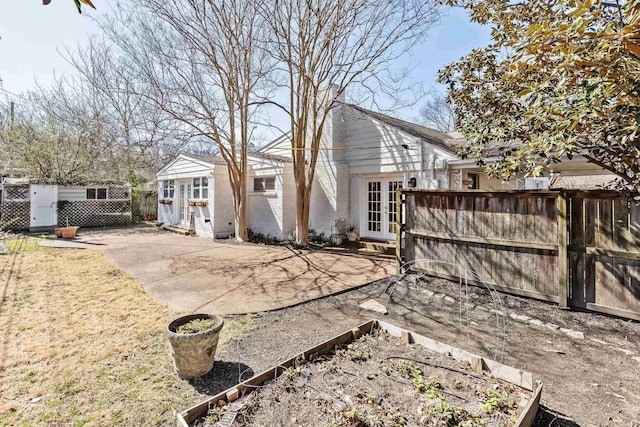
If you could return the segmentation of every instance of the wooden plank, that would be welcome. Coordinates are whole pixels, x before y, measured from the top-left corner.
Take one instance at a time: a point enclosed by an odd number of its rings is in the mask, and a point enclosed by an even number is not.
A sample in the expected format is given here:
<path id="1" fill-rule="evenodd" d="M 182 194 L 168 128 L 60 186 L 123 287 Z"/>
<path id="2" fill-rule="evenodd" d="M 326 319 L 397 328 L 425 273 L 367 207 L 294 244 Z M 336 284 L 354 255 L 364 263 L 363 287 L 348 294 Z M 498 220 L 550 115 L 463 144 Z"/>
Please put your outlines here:
<path id="1" fill-rule="evenodd" d="M 558 267 L 557 271 L 558 277 L 558 302 L 560 308 L 568 308 L 568 302 L 569 287 L 568 280 L 568 265 L 567 242 L 567 199 L 565 194 L 562 193 L 558 195 L 557 202 L 557 231 L 558 255 L 557 262 Z"/>
<path id="2" fill-rule="evenodd" d="M 596 298 L 595 303 L 604 306 L 615 307 L 617 306 L 616 287 L 611 285 L 616 283 L 616 280 L 613 263 L 611 258 L 600 256 L 596 258 L 595 265 L 595 278 Z"/>
<path id="3" fill-rule="evenodd" d="M 544 229 L 547 231 L 545 238 L 543 241 L 556 243 L 559 232 L 558 225 L 559 225 L 558 220 L 559 213 L 558 210 L 558 203 L 557 199 L 552 199 L 548 198 L 544 200 L 545 208 L 545 216 L 548 226 L 549 227 Z M 565 218 L 564 216 L 565 227 L 562 229 L 566 232 L 567 211 L 566 210 L 566 196 L 564 193 L 559 193 L 557 197 L 561 197 L 561 194 L 565 201 L 564 203 L 565 207 Z M 566 237 L 565 242 L 566 244 Z"/>
<path id="4" fill-rule="evenodd" d="M 536 383 L 536 388 L 534 394 L 532 398 L 528 403 L 523 410 L 514 427 L 531 427 L 535 421 L 536 415 L 538 411 L 540 401 L 543 387 L 542 383 Z"/>
<path id="5" fill-rule="evenodd" d="M 483 197 L 474 197 L 474 205 L 473 226 L 466 235 L 469 237 L 482 237 L 484 232 L 485 202 L 486 199 Z"/>
<path id="6" fill-rule="evenodd" d="M 533 198 L 533 212 L 532 212 L 534 219 L 534 237 L 533 241 L 540 242 L 545 242 L 545 234 L 544 229 L 547 225 L 546 220 L 543 216 L 544 211 L 543 207 L 544 205 L 543 198 L 539 197 Z M 558 243 L 554 241 L 553 243 Z"/>
<path id="7" fill-rule="evenodd" d="M 310 357 L 328 352 L 338 345 L 343 345 L 350 342 L 363 333 L 370 333 L 377 324 L 376 320 L 370 320 L 349 331 L 343 333 L 319 344 L 299 354 L 292 357 L 281 363 L 258 374 L 253 377 L 209 398 L 201 403 L 197 404 L 178 414 L 178 426 L 188 425 L 200 417 L 204 416 L 207 412 L 210 406 L 218 403 L 218 401 L 226 401 L 229 396 L 233 397 L 236 391 L 241 394 L 244 392 L 250 392 L 257 386 L 262 385 L 265 381 L 276 378 L 284 372 L 284 368 L 291 366 L 298 360 L 310 360 Z"/>
<path id="8" fill-rule="evenodd" d="M 584 244 L 588 246 L 594 246 L 596 243 L 596 231 L 598 224 L 598 201 L 593 199 L 584 199 Z"/>
<path id="9" fill-rule="evenodd" d="M 523 239 L 521 240 L 532 242 L 537 241 L 536 237 L 535 222 L 535 198 L 524 198 L 522 201 L 525 206 L 525 214 L 522 225 L 523 231 Z"/>
<path id="10" fill-rule="evenodd" d="M 464 220 L 463 229 L 461 235 L 465 236 L 469 235 L 473 235 L 473 224 L 474 218 L 473 220 L 474 212 L 474 198 L 469 196 L 464 196 L 463 201 L 464 216 Z"/>
<path id="11" fill-rule="evenodd" d="M 627 274 L 627 280 L 625 284 L 628 288 L 628 292 L 635 298 L 635 307 L 631 306 L 631 310 L 636 312 L 640 312 L 640 261 L 630 261 L 628 265 Z"/>
<path id="12" fill-rule="evenodd" d="M 584 199 L 572 197 L 567 201 L 570 203 L 569 244 L 572 245 L 585 245 L 584 240 L 585 236 L 584 231 Z"/>
<path id="13" fill-rule="evenodd" d="M 599 200 L 598 203 L 599 210 L 598 211 L 598 219 L 595 240 L 595 246 L 605 249 L 614 249 L 613 244 L 613 205 L 612 200 Z"/>
<path id="14" fill-rule="evenodd" d="M 511 241 L 499 239 L 468 236 L 459 236 L 447 233 L 433 232 L 428 232 L 421 230 L 412 230 L 409 234 L 429 239 L 456 242 L 473 243 L 503 247 L 514 248 L 522 248 L 538 250 L 558 250 L 558 245 L 553 243 L 518 241 Z"/>
<path id="15" fill-rule="evenodd" d="M 612 249 L 616 249 L 626 251 L 630 251 L 637 247 L 636 242 L 632 242 L 632 237 L 630 233 L 629 215 L 630 211 L 626 199 L 613 200 L 612 206 L 613 212 L 613 221 L 612 225 L 613 229 Z"/>
<path id="16" fill-rule="evenodd" d="M 573 252 L 569 252 L 570 289 L 570 293 L 569 297 L 572 305 L 579 304 L 584 304 L 585 300 L 584 277 L 584 254 Z"/>
<path id="17" fill-rule="evenodd" d="M 493 360 L 481 357 L 477 355 L 450 345 L 440 342 L 416 333 L 411 332 L 410 335 L 412 341 L 429 350 L 442 354 L 448 354 L 459 361 L 470 363 L 476 358 L 480 358 L 488 373 L 495 377 L 513 384 L 530 391 L 534 391 L 534 380 L 532 374 L 503 364 Z M 378 321 L 379 327 L 384 330 L 392 336 L 401 337 L 410 332 L 400 328 L 382 321 Z"/>
<path id="18" fill-rule="evenodd" d="M 518 289 L 504 286 L 500 284 L 493 283 L 489 278 L 483 278 L 481 277 L 486 283 L 491 285 L 497 291 L 519 296 L 550 302 L 557 303 L 557 295 L 547 294 L 522 289 Z M 434 277 L 436 277 L 458 282 L 459 278 L 458 276 L 441 273 L 432 273 Z M 479 287 L 486 289 L 483 283 L 475 279 L 469 279 L 467 283 L 470 285 Z"/>
<path id="19" fill-rule="evenodd" d="M 640 260 L 640 252 L 630 252 L 617 250 L 613 250 L 603 249 L 595 247 L 589 246 L 588 247 L 582 246 L 577 246 L 571 245 L 567 247 L 569 251 L 578 253 L 582 253 L 599 256 L 621 258 L 633 260 Z"/>
<path id="20" fill-rule="evenodd" d="M 587 303 L 585 308 L 589 310 L 602 313 L 631 319 L 640 321 L 640 312 L 634 311 L 625 310 L 607 306 L 595 303 Z"/>
<path id="21" fill-rule="evenodd" d="M 588 303 L 596 303 L 596 256 L 587 254 L 585 257 L 585 262 L 584 266 L 585 272 L 585 292 L 584 309 Z"/>
<path id="22" fill-rule="evenodd" d="M 527 217 L 528 213 L 528 209 L 527 200 L 523 198 L 518 197 L 513 199 L 513 212 L 511 216 L 509 231 L 509 236 L 508 240 L 521 241 L 526 241 L 529 239 L 525 239 L 524 226 L 526 222 L 525 218 Z"/>
<path id="23" fill-rule="evenodd" d="M 640 205 L 632 204 L 630 208 L 631 209 L 630 216 L 630 233 L 635 242 L 640 242 Z"/>

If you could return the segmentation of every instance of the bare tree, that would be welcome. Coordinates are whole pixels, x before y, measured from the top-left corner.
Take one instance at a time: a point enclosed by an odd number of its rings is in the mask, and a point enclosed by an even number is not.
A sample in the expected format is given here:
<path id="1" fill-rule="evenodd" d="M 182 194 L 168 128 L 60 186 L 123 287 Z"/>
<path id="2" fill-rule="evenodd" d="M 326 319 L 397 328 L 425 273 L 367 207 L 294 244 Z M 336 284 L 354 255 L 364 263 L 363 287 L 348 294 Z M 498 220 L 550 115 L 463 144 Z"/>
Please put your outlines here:
<path id="1" fill-rule="evenodd" d="M 15 122 L 10 135 L 12 153 L 17 165 L 26 171 L 30 176 L 55 179 L 62 182 L 80 181 L 111 177 L 99 175 L 101 171 L 108 171 L 102 161 L 105 148 L 102 122 L 97 108 L 72 95 L 59 80 L 52 89 L 39 89 L 25 94 L 18 98 L 19 109 L 16 113 Z"/>
<path id="2" fill-rule="evenodd" d="M 298 244 L 307 244 L 311 193 L 325 125 L 332 109 L 336 107 L 348 87 L 366 88 L 373 93 L 387 89 L 395 83 L 390 72 L 393 63 L 418 42 L 439 18 L 438 10 L 431 0 L 414 0 L 384 1 L 374 0 L 274 0 L 263 4 L 263 13 L 271 28 L 271 50 L 280 65 L 281 82 L 288 92 L 288 103 L 276 103 L 289 117 L 291 128 L 290 135 L 296 191 L 296 238 Z"/>
<path id="3" fill-rule="evenodd" d="M 420 111 L 421 117 L 426 126 L 444 132 L 449 132 L 455 130 L 455 119 L 453 107 L 448 103 L 446 96 L 440 93 L 435 93 L 429 97 Z"/>
<path id="4" fill-rule="evenodd" d="M 149 89 L 149 83 L 134 72 L 117 47 L 104 40 L 93 38 L 90 44 L 74 51 L 66 50 L 65 58 L 76 68 L 79 74 L 77 78 L 65 80 L 66 86 L 74 90 L 78 96 L 98 105 L 105 124 L 105 129 L 110 145 L 110 152 L 114 155 L 112 166 L 117 177 L 130 181 L 135 181 L 149 177 L 163 162 L 163 157 L 173 155 L 187 143 L 189 136 L 169 115 L 158 109 L 142 95 Z"/>
<path id="5" fill-rule="evenodd" d="M 109 38 L 125 53 L 131 67 L 151 84 L 150 90 L 140 93 L 173 119 L 191 128 L 196 137 L 206 138 L 213 142 L 227 165 L 232 190 L 235 213 L 235 235 L 238 240 L 247 240 L 247 192 L 246 177 L 251 118 L 258 106 L 254 101 L 257 92 L 267 92 L 266 77 L 270 64 L 266 49 L 261 48 L 260 41 L 265 39 L 262 17 L 258 12 L 257 0 L 171 0 L 160 2 L 153 0 L 141 0 L 133 7 L 125 8 L 116 20 L 112 20 L 104 26 Z"/>

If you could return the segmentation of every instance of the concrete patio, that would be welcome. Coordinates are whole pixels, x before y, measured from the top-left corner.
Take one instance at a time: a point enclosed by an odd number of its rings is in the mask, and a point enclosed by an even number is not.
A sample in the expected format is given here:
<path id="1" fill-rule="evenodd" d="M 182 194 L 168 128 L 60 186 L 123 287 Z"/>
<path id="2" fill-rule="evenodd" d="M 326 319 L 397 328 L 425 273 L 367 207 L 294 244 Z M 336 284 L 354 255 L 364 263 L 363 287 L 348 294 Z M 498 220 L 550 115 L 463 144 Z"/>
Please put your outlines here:
<path id="1" fill-rule="evenodd" d="M 291 306 L 358 287 L 394 273 L 395 267 L 392 257 L 371 253 L 365 254 L 353 251 L 327 250 L 303 250 L 280 246 L 267 246 L 251 244 L 240 244 L 230 241 L 213 241 L 209 239 L 179 235 L 150 227 L 133 227 L 124 229 L 94 230 L 81 230 L 78 238 L 71 241 L 58 239 L 44 240 L 40 245 L 64 248 L 79 248 L 100 250 L 109 262 L 136 278 L 155 299 L 173 309 L 221 314 L 240 314 L 274 310 Z"/>

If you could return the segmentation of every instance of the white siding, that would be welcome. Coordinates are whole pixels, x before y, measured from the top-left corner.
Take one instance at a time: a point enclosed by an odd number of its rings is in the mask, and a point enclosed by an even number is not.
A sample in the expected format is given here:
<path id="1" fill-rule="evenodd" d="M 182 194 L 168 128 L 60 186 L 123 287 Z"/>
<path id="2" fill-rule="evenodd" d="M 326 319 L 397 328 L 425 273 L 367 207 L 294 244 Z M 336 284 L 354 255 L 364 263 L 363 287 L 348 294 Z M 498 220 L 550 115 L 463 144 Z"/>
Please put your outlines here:
<path id="1" fill-rule="evenodd" d="M 208 186 L 208 199 L 197 199 L 200 201 L 207 201 L 207 206 L 203 207 L 199 206 L 190 207 L 194 215 L 194 219 L 196 235 L 205 237 L 214 238 L 214 231 L 213 227 L 214 223 L 214 190 L 217 178 L 209 177 Z M 215 169 L 221 169 L 219 166 Z M 205 220 L 209 220 L 209 222 L 205 222 Z"/>
<path id="2" fill-rule="evenodd" d="M 336 232 L 336 221 L 341 219 L 347 221 L 349 206 L 349 165 L 345 159 L 345 141 L 342 137 L 342 107 L 336 107 L 331 110 L 330 116 L 325 123 L 318 158 L 310 203 L 309 229 L 331 238 Z"/>
<path id="3" fill-rule="evenodd" d="M 288 133 L 280 137 L 263 147 L 259 151 L 267 154 L 271 154 L 285 157 L 292 158 L 290 134 Z"/>
<path id="4" fill-rule="evenodd" d="M 232 191 L 226 166 L 219 166 L 215 168 L 214 185 L 210 190 L 211 206 L 213 206 L 213 215 L 212 220 L 215 232 L 215 237 L 226 237 L 234 232 L 234 225 L 235 217 Z"/>
<path id="5" fill-rule="evenodd" d="M 283 172 L 282 168 L 276 168 L 272 165 L 266 165 L 254 164 L 248 178 L 249 210 L 248 226 L 252 231 L 257 232 L 280 239 L 284 239 L 284 212 L 283 208 L 284 200 L 284 191 Z M 253 192 L 253 185 L 254 177 L 275 177 L 275 190 L 266 192 Z M 293 213 L 295 220 L 295 210 Z"/>
<path id="6" fill-rule="evenodd" d="M 359 175 L 351 175 L 349 180 L 350 184 L 349 201 L 349 219 L 348 226 L 353 226 L 358 231 L 360 227 L 360 210 L 362 193 L 362 177 Z"/>
<path id="7" fill-rule="evenodd" d="M 421 167 L 420 152 L 421 154 L 420 139 L 376 120 L 371 117 L 351 108 L 345 108 L 343 112 L 342 138 L 345 146 L 345 160 L 349 163 L 351 174 L 368 173 L 394 173 L 406 171 L 413 171 L 419 174 Z M 422 154 L 424 167 L 428 169 L 429 157 L 433 156 L 434 161 L 442 163 L 441 159 L 451 159 L 456 158 L 453 154 L 423 142 Z M 418 181 L 424 181 L 424 178 L 417 176 Z"/>
<path id="8" fill-rule="evenodd" d="M 58 200 L 75 201 L 82 201 L 86 200 L 86 187 L 58 187 Z"/>
<path id="9" fill-rule="evenodd" d="M 212 172 L 213 166 L 205 162 L 192 159 L 183 156 L 179 156 L 176 160 L 171 163 L 161 170 L 157 175 L 157 180 L 180 179 L 207 176 Z"/>
<path id="10" fill-rule="evenodd" d="M 174 204 L 162 204 L 158 203 L 158 220 L 162 222 L 165 225 L 172 225 L 174 220 L 173 221 L 174 215 Z M 163 190 L 162 186 L 162 182 L 158 182 L 158 191 L 159 199 L 161 199 Z M 176 200 L 174 199 L 173 203 L 176 203 Z"/>

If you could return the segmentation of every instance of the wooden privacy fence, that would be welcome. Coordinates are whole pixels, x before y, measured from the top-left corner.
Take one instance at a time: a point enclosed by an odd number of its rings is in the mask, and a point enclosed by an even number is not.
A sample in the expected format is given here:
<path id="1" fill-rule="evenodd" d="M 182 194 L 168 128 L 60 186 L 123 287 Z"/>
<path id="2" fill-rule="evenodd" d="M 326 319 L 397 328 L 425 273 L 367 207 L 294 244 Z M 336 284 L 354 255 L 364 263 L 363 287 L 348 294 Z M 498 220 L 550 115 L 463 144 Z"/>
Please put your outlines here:
<path id="1" fill-rule="evenodd" d="M 504 292 L 558 303 L 562 307 L 578 307 L 640 320 L 640 206 L 630 204 L 617 193 L 602 191 L 574 192 L 512 191 L 504 192 L 402 190 L 401 196 L 404 207 L 404 225 L 400 218 L 398 225 L 405 233 L 397 233 L 397 248 L 405 247 L 401 262 L 432 260 L 446 261 L 453 264 L 417 262 L 416 267 L 438 277 L 457 278 L 460 267 L 477 273 L 481 280 Z"/>
<path id="2" fill-rule="evenodd" d="M 139 190 L 133 192 L 132 196 L 133 210 L 133 215 L 139 219 L 147 216 L 153 219 L 157 219 L 158 195 L 157 191 L 145 191 Z"/>

